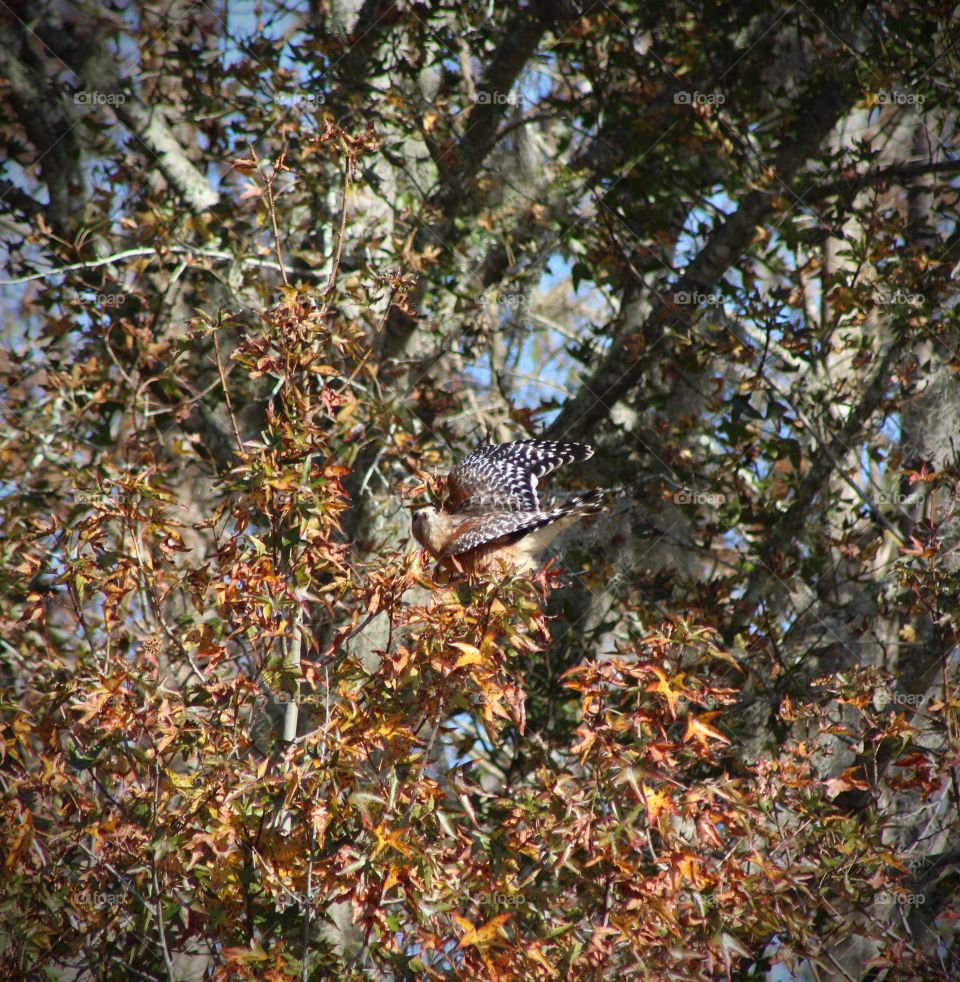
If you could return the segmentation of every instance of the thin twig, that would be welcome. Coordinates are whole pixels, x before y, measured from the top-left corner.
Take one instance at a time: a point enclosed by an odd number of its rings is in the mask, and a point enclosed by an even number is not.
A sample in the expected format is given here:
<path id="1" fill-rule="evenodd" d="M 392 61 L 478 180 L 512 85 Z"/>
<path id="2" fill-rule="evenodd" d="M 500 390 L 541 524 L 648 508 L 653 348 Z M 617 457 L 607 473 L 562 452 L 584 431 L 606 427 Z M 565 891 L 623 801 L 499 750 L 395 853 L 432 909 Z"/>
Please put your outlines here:
<path id="1" fill-rule="evenodd" d="M 51 269 L 6 280 L 0 280 L 0 286 L 15 285 L 37 280 L 45 279 L 72 271 L 93 269 L 129 258 L 141 258 L 147 256 L 161 257 L 156 248 L 136 248 L 122 251 L 100 259 L 79 262 L 56 267 Z M 238 257 L 226 251 L 178 246 L 171 246 L 165 250 L 176 255 L 196 256 L 226 262 L 236 263 L 241 266 L 255 266 L 273 269 L 283 274 L 284 270 L 282 266 L 262 258 L 252 257 Z M 297 271 L 306 276 L 318 276 L 321 274 L 308 270 Z M 178 272 L 184 264 L 182 261 L 178 266 Z"/>
<path id="2" fill-rule="evenodd" d="M 364 631 L 369 624 L 381 611 L 379 609 L 370 613 L 359 625 L 343 638 L 331 644 L 330 649 L 327 654 L 320 659 L 319 666 L 326 667 L 339 661 L 346 652 L 337 653 L 345 643 Z"/>
<path id="3" fill-rule="evenodd" d="M 173 964 L 167 943 L 165 932 L 162 898 L 157 870 L 156 854 L 154 853 L 151 862 L 152 881 L 154 890 L 159 941 L 168 978 L 170 982 L 174 982 L 175 976 Z M 160 759 L 158 754 L 154 766 L 154 826 L 156 829 L 160 798 Z"/>
<path id="4" fill-rule="evenodd" d="M 285 286 L 289 285 L 288 279 L 283 262 L 280 244 L 280 237 L 276 213 L 275 200 L 273 192 L 273 183 L 275 176 L 283 170 L 286 150 L 283 150 L 275 163 L 273 173 L 269 178 L 265 178 L 265 189 L 274 237 L 274 246 L 281 275 Z"/>
<path id="5" fill-rule="evenodd" d="M 345 231 L 347 212 L 347 200 L 349 189 L 350 161 L 347 157 L 344 166 L 344 182 L 341 212 L 341 219 L 336 249 L 330 272 L 325 294 L 329 296 L 333 290 L 342 255 L 345 236 Z M 323 310 L 328 309 L 325 301 Z"/>
<path id="6" fill-rule="evenodd" d="M 309 941 L 312 910 L 312 877 L 314 860 L 315 832 L 312 810 L 309 815 L 307 834 L 307 866 L 305 887 L 306 891 L 305 902 L 302 906 L 304 917 L 302 943 L 303 947 L 301 977 L 301 982 L 308 982 L 310 947 Z"/>
<path id="7" fill-rule="evenodd" d="M 821 434 L 818 428 L 789 393 L 782 390 L 774 380 L 758 369 L 757 375 L 783 399 L 813 436 L 818 445 L 819 451 L 825 454 L 833 466 L 838 477 L 847 484 L 897 542 L 904 544 L 904 537 L 874 504 L 860 487 L 848 474 L 828 442 Z M 896 510 L 900 515 L 910 521 L 910 516 L 897 504 Z M 867 481 L 879 491 L 879 485 L 868 472 Z"/>
<path id="8" fill-rule="evenodd" d="M 242 452 L 244 449 L 244 444 L 240 434 L 236 418 L 228 388 L 222 361 L 218 338 L 218 328 L 212 332 L 213 336 L 217 366 L 228 411 L 238 448 Z"/>
<path id="9" fill-rule="evenodd" d="M 179 636 L 174 633 L 166 622 L 162 612 L 160 601 L 153 582 L 146 574 L 147 568 L 138 537 L 131 527 L 131 538 L 137 557 L 140 572 L 147 585 L 147 594 L 154 617 L 169 641 L 175 645 L 192 670 L 201 682 L 206 683 L 207 679 L 201 670 L 195 663 Z"/>
<path id="10" fill-rule="evenodd" d="M 442 695 L 437 708 L 437 717 L 432 729 L 431 735 L 424 749 L 424 758 L 413 786 L 415 788 L 419 787 L 426 769 L 430 762 L 430 754 L 442 723 L 444 704 Z M 407 824 L 417 803 L 416 795 L 412 793 L 411 800 L 403 819 L 403 825 Z"/>

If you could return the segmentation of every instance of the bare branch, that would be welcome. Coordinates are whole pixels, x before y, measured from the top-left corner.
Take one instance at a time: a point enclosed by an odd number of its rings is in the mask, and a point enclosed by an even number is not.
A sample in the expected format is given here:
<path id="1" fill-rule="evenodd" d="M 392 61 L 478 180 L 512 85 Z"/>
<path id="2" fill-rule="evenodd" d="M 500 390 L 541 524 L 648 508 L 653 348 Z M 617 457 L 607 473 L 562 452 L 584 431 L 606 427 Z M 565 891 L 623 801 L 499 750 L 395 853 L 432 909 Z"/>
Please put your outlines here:
<path id="1" fill-rule="evenodd" d="M 854 98 L 848 85 L 830 75 L 821 81 L 796 112 L 796 118 L 804 120 L 799 134 L 782 149 L 772 170 L 774 177 L 769 188 L 751 190 L 742 198 L 737 209 L 718 226 L 700 252 L 689 264 L 679 278 L 663 290 L 656 299 L 655 308 L 644 324 L 637 328 L 625 325 L 597 369 L 583 385 L 575 398 L 567 402 L 547 432 L 552 439 L 578 439 L 590 434 L 598 424 L 642 377 L 647 361 L 642 355 L 631 355 L 631 346 L 638 346 L 641 352 L 651 352 L 668 331 L 689 327 L 697 316 L 698 306 L 692 303 L 678 305 L 673 298 L 676 294 L 706 292 L 726 274 L 750 247 L 756 228 L 772 220 L 784 189 L 791 186 L 799 170 L 817 151 Z M 796 207 L 801 198 L 790 194 L 786 210 Z"/>

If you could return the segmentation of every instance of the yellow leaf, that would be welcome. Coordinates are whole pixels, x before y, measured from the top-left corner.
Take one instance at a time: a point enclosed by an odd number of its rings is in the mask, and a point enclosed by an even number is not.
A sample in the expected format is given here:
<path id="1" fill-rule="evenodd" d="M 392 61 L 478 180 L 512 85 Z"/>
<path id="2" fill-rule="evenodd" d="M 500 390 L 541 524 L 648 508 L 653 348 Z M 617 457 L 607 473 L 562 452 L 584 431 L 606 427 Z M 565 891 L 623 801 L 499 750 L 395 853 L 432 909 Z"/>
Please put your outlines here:
<path id="1" fill-rule="evenodd" d="M 492 941 L 500 927 L 504 925 L 514 914 L 509 912 L 497 915 L 487 922 L 482 927 L 469 930 L 460 940 L 459 947 L 464 947 L 471 945 L 479 947 L 487 945 Z"/>
<path id="2" fill-rule="evenodd" d="M 557 970 L 553 965 L 542 953 L 538 947 L 535 946 L 528 950 L 528 953 L 531 958 L 541 964 L 552 977 L 558 974 Z"/>
<path id="3" fill-rule="evenodd" d="M 712 657 L 730 664 L 737 669 L 741 669 L 741 665 L 732 654 L 724 649 L 713 647 L 707 648 L 711 657 Z"/>
<path id="4" fill-rule="evenodd" d="M 382 825 L 373 830 L 377 840 L 377 844 L 372 853 L 373 857 L 377 856 L 387 848 L 392 848 L 408 858 L 411 854 L 410 850 L 402 839 L 400 830 L 395 830 L 385 831 Z"/>
<path id="5" fill-rule="evenodd" d="M 460 650 L 463 654 L 459 657 L 454 665 L 454 669 L 465 666 L 476 664 L 482 664 L 484 660 L 480 650 L 475 646 L 462 642 L 450 642 L 450 645 Z"/>
<path id="6" fill-rule="evenodd" d="M 450 646 L 457 648 L 465 654 L 474 655 L 479 658 L 480 654 L 480 650 L 475 646 L 462 642 L 450 642 Z"/>
<path id="7" fill-rule="evenodd" d="M 181 774 L 166 768 L 165 775 L 178 791 L 192 791 L 194 787 L 193 779 L 190 774 Z"/>
<path id="8" fill-rule="evenodd" d="M 475 649 L 471 652 L 464 652 L 457 660 L 454 665 L 454 669 L 475 664 L 480 664 L 484 661 L 481 653 Z"/>
<path id="9" fill-rule="evenodd" d="M 397 867 L 391 865 L 388 875 L 382 887 L 382 893 L 386 893 L 390 888 L 390 887 L 399 883 L 400 881 L 397 874 Z"/>
<path id="10" fill-rule="evenodd" d="M 648 685 L 646 691 L 658 693 L 666 699 L 672 716 L 676 719 L 676 706 L 678 698 L 687 694 L 682 684 L 686 673 L 681 673 L 671 679 L 658 668 L 652 666 L 652 670 L 660 681 Z"/>
<path id="11" fill-rule="evenodd" d="M 648 823 L 652 825 L 656 824 L 662 811 L 672 811 L 672 803 L 670 798 L 662 791 L 655 790 L 644 784 L 643 787 L 643 793 L 648 815 Z"/>
<path id="12" fill-rule="evenodd" d="M 266 960 L 269 957 L 259 942 L 255 940 L 249 948 L 234 947 L 223 949 L 223 955 L 229 960 L 243 963 Z"/>
<path id="13" fill-rule="evenodd" d="M 691 854 L 684 854 L 679 860 L 675 862 L 675 871 L 683 883 L 693 886 L 695 890 L 700 890 L 706 885 L 708 881 L 700 872 L 700 862 L 699 858 Z"/>
<path id="14" fill-rule="evenodd" d="M 720 715 L 720 711 L 703 714 L 699 717 L 691 717 L 688 721 L 687 729 L 684 738 L 686 740 L 694 739 L 703 747 L 708 747 L 708 737 L 725 744 L 730 744 L 730 740 L 719 731 L 710 725 L 708 721 Z"/>

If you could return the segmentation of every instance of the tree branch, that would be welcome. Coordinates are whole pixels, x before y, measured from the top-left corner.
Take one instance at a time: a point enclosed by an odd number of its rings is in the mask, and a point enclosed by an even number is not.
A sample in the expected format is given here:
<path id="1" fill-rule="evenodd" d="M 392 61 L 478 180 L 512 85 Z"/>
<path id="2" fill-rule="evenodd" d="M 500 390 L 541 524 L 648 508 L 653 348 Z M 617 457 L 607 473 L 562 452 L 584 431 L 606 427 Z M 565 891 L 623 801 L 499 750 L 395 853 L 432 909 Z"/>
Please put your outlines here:
<path id="1" fill-rule="evenodd" d="M 678 293 L 696 294 L 708 291 L 724 277 L 750 247 L 757 227 L 768 223 L 800 168 L 815 154 L 853 100 L 848 83 L 831 74 L 822 80 L 795 112 L 799 134 L 781 150 L 765 187 L 752 189 L 743 196 L 736 210 L 717 227 L 698 255 L 692 260 L 678 279 L 659 293 L 651 313 L 640 328 L 621 332 L 592 376 L 582 384 L 575 398 L 568 400 L 546 434 L 552 439 L 576 439 L 587 436 L 640 379 L 648 362 L 642 355 L 633 355 L 630 349 L 651 352 L 668 329 L 680 329 L 690 326 L 700 310 L 696 303 L 678 305 L 673 298 Z M 797 196 L 786 206 L 789 211 L 801 197 Z"/>
<path id="2" fill-rule="evenodd" d="M 180 196 L 189 209 L 196 214 L 207 211 L 219 202 L 219 195 L 189 158 L 185 149 L 176 138 L 159 108 L 145 105 L 135 91 L 121 80 L 116 62 L 104 48 L 101 39 L 91 33 L 83 32 L 74 23 L 64 23 L 59 30 L 49 23 L 37 27 L 37 34 L 75 74 L 86 91 L 117 96 L 111 107 L 117 117 L 150 154 L 165 179 Z"/>
<path id="3" fill-rule="evenodd" d="M 139 140 L 155 159 L 158 167 L 166 180 L 179 194 L 189 209 L 196 214 L 203 213 L 219 204 L 219 195 L 189 159 L 184 149 L 176 139 L 158 107 L 147 107 L 135 96 L 130 96 L 124 104 L 115 106 L 114 111 L 119 119 Z"/>
<path id="4" fill-rule="evenodd" d="M 18 18 L 0 24 L 0 75 L 6 79 L 12 105 L 34 148 L 36 161 L 48 193 L 49 205 L 29 208 L 22 194 L 17 197 L 21 210 L 28 214 L 42 210 L 54 230 L 61 236 L 68 237 L 74 216 L 83 211 L 85 195 L 76 193 L 83 184 L 80 150 L 73 129 L 73 121 L 65 110 L 60 92 L 53 87 L 41 64 L 33 56 L 26 41 L 28 29 L 24 21 Z"/>
<path id="5" fill-rule="evenodd" d="M 799 534 L 810 518 L 810 510 L 817 496 L 822 493 L 835 469 L 835 463 L 847 457 L 865 425 L 882 400 L 893 364 L 900 351 L 899 343 L 892 343 L 876 362 L 860 402 L 848 416 L 843 425 L 823 451 L 812 458 L 810 467 L 797 487 L 792 504 L 774 524 L 759 551 L 760 561 L 753 570 L 742 599 L 737 606 L 737 611 L 723 633 L 727 644 L 747 626 L 761 602 L 766 587 L 770 581 L 774 557 L 783 552 Z"/>
<path id="6" fill-rule="evenodd" d="M 501 97 L 477 101 L 467 117 L 464 134 L 457 146 L 458 165 L 444 171 L 445 185 L 425 203 L 423 213 L 440 216 L 421 226 L 414 238 L 413 252 L 420 253 L 433 244 L 448 247 L 455 234 L 455 219 L 469 199 L 468 183 L 479 171 L 494 144 L 498 128 L 510 106 L 506 99 L 525 65 L 533 57 L 542 38 L 552 24 L 567 11 L 565 5 L 538 0 L 516 13 L 514 23 L 504 33 L 504 40 L 494 55 L 478 88 L 480 94 Z M 385 357 L 398 357 L 404 352 L 419 322 L 394 307 L 382 333 L 382 352 Z M 411 296 L 411 306 L 418 306 L 419 296 Z"/>
<path id="7" fill-rule="evenodd" d="M 917 178 L 931 175 L 960 173 L 960 158 L 955 160 L 935 161 L 924 160 L 915 162 L 899 161 L 886 166 L 878 166 L 861 173 L 844 177 L 829 183 L 813 182 L 808 189 L 800 192 L 799 196 L 807 202 L 819 201 L 834 196 L 848 197 L 869 186 L 895 180 L 913 180 Z"/>

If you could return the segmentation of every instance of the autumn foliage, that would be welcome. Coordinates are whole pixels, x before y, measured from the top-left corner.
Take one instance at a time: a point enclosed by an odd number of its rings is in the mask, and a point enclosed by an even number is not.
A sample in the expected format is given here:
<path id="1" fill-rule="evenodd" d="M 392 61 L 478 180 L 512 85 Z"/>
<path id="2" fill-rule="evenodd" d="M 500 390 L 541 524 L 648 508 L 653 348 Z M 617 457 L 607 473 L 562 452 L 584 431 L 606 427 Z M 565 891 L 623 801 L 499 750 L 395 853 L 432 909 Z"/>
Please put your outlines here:
<path id="1" fill-rule="evenodd" d="M 0 977 L 15 979 L 672 979 L 959 978 L 960 702 L 957 680 L 957 459 L 935 432 L 925 381 L 953 420 L 958 351 L 952 264 L 958 218 L 953 159 L 905 163 L 853 139 L 838 149 L 827 136 L 866 99 L 827 5 L 791 15 L 815 66 L 777 90 L 768 77 L 782 50 L 747 12 L 657 13 L 641 4 L 582 11 L 534 3 L 506 12 L 465 4 L 457 32 L 435 12 L 373 2 L 347 44 L 318 7 L 284 43 L 313 74 L 312 127 L 259 79 L 292 80 L 259 22 L 235 63 L 204 46 L 220 30 L 195 12 L 178 27 L 145 3 L 143 25 L 109 24 L 141 47 L 145 89 L 82 127 L 87 176 L 59 157 L 6 203 L 18 232 L 5 231 L 6 308 L 17 313 L 0 353 L 4 426 L 0 448 Z M 589 440 L 607 504 L 531 577 L 505 567 L 467 578 L 441 570 L 408 538 L 409 509 L 443 494 L 442 473 L 478 442 L 534 435 Z M 938 46 L 931 30 L 857 34 L 860 70 L 905 71 Z M 448 31 L 510 84 L 539 51 L 541 74 L 518 85 L 536 105 L 516 118 L 437 40 Z M 197 137 L 180 160 L 137 107 L 157 71 Z M 44 148 L 15 72 L 2 92 L 10 158 L 26 169 Z M 526 202 L 503 187 L 531 150 L 516 133 L 543 124 L 551 181 Z M 930 176 L 931 241 L 902 231 L 907 204 L 884 197 L 894 184 Z M 91 71 L 75 22 L 59 42 L 36 27 L 81 84 Z M 729 88 L 724 117 L 683 88 L 719 75 Z M 121 124 L 151 149 L 158 171 L 108 141 Z M 650 42 L 673 67 L 669 78 L 634 79 Z M 96 171 L 100 189 L 80 214 L 67 193 Z M 765 59 L 740 63 L 732 46 L 749 29 Z M 16 64 L 38 72 L 34 41 L 17 33 Z M 622 226 L 640 214 L 648 225 L 642 243 Z M 625 149 L 649 170 L 620 174 Z M 429 100 L 418 87 L 429 68 L 438 80 Z M 942 122 L 931 91 L 927 130 Z"/>
<path id="2" fill-rule="evenodd" d="M 237 464 L 213 493 L 214 513 L 189 523 L 177 494 L 177 462 L 132 439 L 122 459 L 101 453 L 76 463 L 73 504 L 22 519 L 17 581 L 36 579 L 54 545 L 61 565 L 6 612 L 7 664 L 26 684 L 3 714 L 6 950 L 7 973 L 97 960 L 118 975 L 125 963 L 161 965 L 173 953 L 215 951 L 216 978 L 278 978 L 339 972 L 343 956 L 317 932 L 331 903 L 345 901 L 377 971 L 427 977 L 510 978 L 607 977 L 614 972 L 724 977 L 746 960 L 784 962 L 817 957 L 816 911 L 838 910 L 872 928 L 860 910 L 880 892 L 908 895 L 906 859 L 882 844 L 882 823 L 861 824 L 833 802 L 844 791 L 873 788 L 855 769 L 824 783 L 811 765 L 826 736 L 908 747 L 912 730 L 904 712 L 876 711 L 871 696 L 887 683 L 879 674 L 823 683 L 805 703 L 783 702 L 780 725 L 804 729 L 753 761 L 732 751 L 739 724 L 727 711 L 742 697 L 748 674 L 710 626 L 677 615 L 566 672 L 557 684 L 577 694 L 565 744 L 525 741 L 525 673 L 552 640 L 544 603 L 557 574 L 440 585 L 410 548 L 359 562 L 340 533 L 352 452 L 364 419 L 381 409 L 368 393 L 377 386 L 361 331 L 304 291 L 291 291 L 252 334 L 225 322 L 194 324 L 195 338 L 234 331 L 234 371 L 279 380 L 261 440 L 237 450 Z M 523 780 L 488 791 L 471 759 L 506 741 L 523 748 Z M 945 777 L 925 753 L 902 755 L 881 780 L 894 794 L 907 787 L 931 795 Z M 350 639 L 373 614 L 388 619 L 387 641 L 372 666 L 351 651 Z M 274 712 L 290 701 L 305 707 L 311 726 L 292 743 L 277 738 Z M 300 672 L 290 679 L 283 653 L 298 630 L 304 636 Z M 399 440 L 384 450 L 415 474 L 418 462 Z M 928 707 L 936 718 L 955 719 L 956 699 Z M 203 562 L 185 544 L 188 531 L 209 545 Z M 891 948 L 877 964 L 896 967 L 910 954 Z M 442 743 L 452 754 L 445 767 L 433 751 Z"/>

